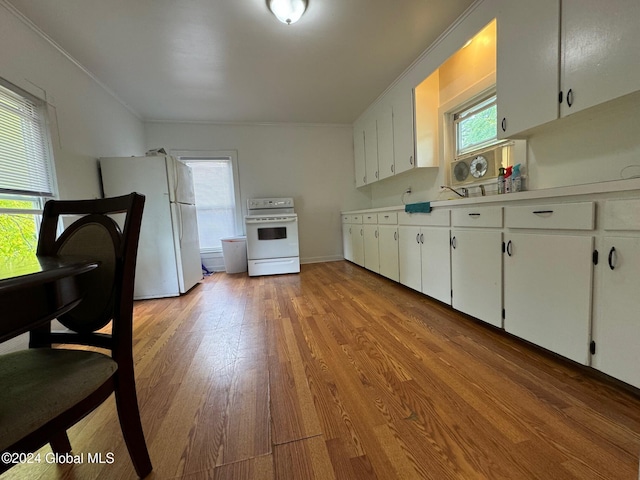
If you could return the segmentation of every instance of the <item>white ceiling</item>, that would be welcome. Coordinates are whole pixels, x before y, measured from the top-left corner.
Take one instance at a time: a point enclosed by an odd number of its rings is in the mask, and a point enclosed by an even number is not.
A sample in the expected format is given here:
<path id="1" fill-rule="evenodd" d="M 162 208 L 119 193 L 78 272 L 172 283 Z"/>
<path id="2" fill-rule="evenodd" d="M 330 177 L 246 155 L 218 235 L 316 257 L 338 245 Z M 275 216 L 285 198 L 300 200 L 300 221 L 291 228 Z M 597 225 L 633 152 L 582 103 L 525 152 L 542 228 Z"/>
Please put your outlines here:
<path id="1" fill-rule="evenodd" d="M 145 120 L 232 122 L 352 123 L 473 1 L 467 0 L 310 0 L 308 10 L 298 23 L 288 26 L 279 22 L 268 10 L 264 0 L 9 0 L 13 5 Z"/>

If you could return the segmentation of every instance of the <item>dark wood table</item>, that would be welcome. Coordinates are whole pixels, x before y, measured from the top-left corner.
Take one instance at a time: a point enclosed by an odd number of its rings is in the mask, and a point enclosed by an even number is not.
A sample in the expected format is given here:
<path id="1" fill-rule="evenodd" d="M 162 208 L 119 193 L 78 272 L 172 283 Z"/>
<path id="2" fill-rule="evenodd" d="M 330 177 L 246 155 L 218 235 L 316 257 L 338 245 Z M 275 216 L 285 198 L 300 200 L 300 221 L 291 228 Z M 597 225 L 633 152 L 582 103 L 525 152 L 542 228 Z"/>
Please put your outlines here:
<path id="1" fill-rule="evenodd" d="M 97 261 L 85 257 L 69 256 L 34 256 L 30 260 L 16 264 L 0 260 L 0 343 L 42 325 L 75 307 L 81 300 L 80 280 L 78 276 L 99 266 Z"/>

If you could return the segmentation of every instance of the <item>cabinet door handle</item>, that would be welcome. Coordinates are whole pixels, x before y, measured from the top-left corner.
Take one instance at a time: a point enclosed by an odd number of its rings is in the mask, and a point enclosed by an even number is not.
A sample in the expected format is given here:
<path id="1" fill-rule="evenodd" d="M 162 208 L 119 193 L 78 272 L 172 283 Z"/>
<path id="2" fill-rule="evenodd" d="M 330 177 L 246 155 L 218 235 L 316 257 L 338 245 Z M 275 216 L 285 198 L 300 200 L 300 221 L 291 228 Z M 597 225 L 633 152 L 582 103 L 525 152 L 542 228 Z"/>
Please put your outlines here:
<path id="1" fill-rule="evenodd" d="M 413 165 L 414 161 L 413 163 L 413 156 L 411 156 L 410 155 L 409 160 L 410 165 Z"/>
<path id="2" fill-rule="evenodd" d="M 503 117 L 502 121 L 501 122 L 501 127 L 504 133 L 505 131 L 506 133 L 506 117 Z"/>
<path id="3" fill-rule="evenodd" d="M 451 245 L 453 249 L 456 249 L 457 243 L 456 237 L 454 237 L 456 236 L 452 237 L 451 241 Z"/>
<path id="4" fill-rule="evenodd" d="M 468 215 L 472 217 L 478 217 L 482 214 L 478 213 L 469 213 Z"/>
<path id="5" fill-rule="evenodd" d="M 569 89 L 567 93 L 567 97 L 566 98 L 568 107 L 571 107 L 573 103 L 573 94 L 572 89 Z"/>
<path id="6" fill-rule="evenodd" d="M 363 184 L 364 184 L 368 183 L 366 181 L 366 176 L 363 176 Z"/>
<path id="7" fill-rule="evenodd" d="M 363 230 L 361 227 L 360 231 L 360 235 L 363 236 Z"/>
<path id="8" fill-rule="evenodd" d="M 615 264 L 616 256 L 615 251 L 616 253 L 615 247 L 611 247 L 608 257 L 608 263 L 611 270 L 614 270 L 615 268 Z"/>
<path id="9" fill-rule="evenodd" d="M 397 232 L 398 231 L 394 232 L 394 240 L 398 241 L 397 240 L 397 234 L 398 236 Z"/>
<path id="10" fill-rule="evenodd" d="M 551 214 L 555 212 L 552 210 L 535 210 L 537 211 L 533 211 L 533 213 L 538 215 L 547 214 Z"/>
<path id="11" fill-rule="evenodd" d="M 391 172 L 394 173 L 394 165 L 391 165 Z"/>
<path id="12" fill-rule="evenodd" d="M 420 243 L 419 239 L 420 235 L 419 233 L 417 234 L 416 235 L 416 242 L 419 243 Z"/>
<path id="13" fill-rule="evenodd" d="M 424 234 L 420 234 L 420 243 L 423 244 L 424 244 Z"/>
<path id="14" fill-rule="evenodd" d="M 507 243 L 506 248 L 506 252 L 509 257 L 513 256 L 512 255 L 512 242 L 510 239 Z"/>
<path id="15" fill-rule="evenodd" d="M 376 171 L 375 174 L 375 178 L 378 179 L 379 178 L 378 171 Z"/>
<path id="16" fill-rule="evenodd" d="M 350 226 L 349 230 L 349 234 L 352 234 L 352 229 Z"/>
<path id="17" fill-rule="evenodd" d="M 374 233 L 375 238 L 378 238 L 378 231 L 377 229 Z"/>

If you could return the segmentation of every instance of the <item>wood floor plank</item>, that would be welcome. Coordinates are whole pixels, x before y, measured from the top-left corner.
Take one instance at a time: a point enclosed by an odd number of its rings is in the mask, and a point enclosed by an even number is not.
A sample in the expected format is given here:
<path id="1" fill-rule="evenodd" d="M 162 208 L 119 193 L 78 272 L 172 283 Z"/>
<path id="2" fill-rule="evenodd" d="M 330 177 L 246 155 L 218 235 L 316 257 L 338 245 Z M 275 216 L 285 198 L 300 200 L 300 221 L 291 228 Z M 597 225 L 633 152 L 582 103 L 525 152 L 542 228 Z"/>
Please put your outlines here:
<path id="1" fill-rule="evenodd" d="M 322 432 L 298 347 L 291 326 L 291 322 L 287 317 L 279 320 L 272 320 L 271 325 L 275 330 L 280 353 L 282 357 L 275 356 L 269 363 L 271 395 L 271 413 L 273 428 L 273 440 L 276 445 L 317 435 Z"/>
<path id="2" fill-rule="evenodd" d="M 230 464 L 222 465 L 216 468 L 213 480 L 239 480 L 243 479 L 252 480 L 274 480 L 273 457 L 272 454 L 256 457 Z M 204 477 L 193 477 L 193 480 L 199 480 Z"/>
<path id="3" fill-rule="evenodd" d="M 274 450 L 275 480 L 290 480 L 294 479 L 307 480 L 334 480 L 336 479 L 333 467 L 327 449 L 323 436 L 317 436 L 275 446 Z"/>

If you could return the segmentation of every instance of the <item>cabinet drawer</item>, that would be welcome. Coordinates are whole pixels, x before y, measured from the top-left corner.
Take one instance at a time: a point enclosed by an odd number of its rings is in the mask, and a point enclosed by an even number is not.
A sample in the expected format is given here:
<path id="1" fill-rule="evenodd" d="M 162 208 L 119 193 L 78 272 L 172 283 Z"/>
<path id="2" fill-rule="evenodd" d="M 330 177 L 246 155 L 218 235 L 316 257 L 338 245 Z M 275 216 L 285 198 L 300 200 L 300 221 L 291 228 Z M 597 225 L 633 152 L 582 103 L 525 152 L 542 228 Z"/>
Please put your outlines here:
<path id="1" fill-rule="evenodd" d="M 505 207 L 505 227 L 512 228 L 550 229 L 573 230 L 593 230 L 595 225 L 595 202 L 583 202 L 581 203 L 555 204 L 534 205 L 526 206 L 513 206 Z"/>
<path id="2" fill-rule="evenodd" d="M 416 213 L 398 212 L 398 223 L 402 225 L 429 226 L 450 226 L 450 210 L 443 210 L 437 209 L 432 211 L 429 213 Z"/>
<path id="3" fill-rule="evenodd" d="M 346 214 L 342 214 L 341 216 L 343 225 L 345 223 L 351 223 L 351 215 Z"/>
<path id="4" fill-rule="evenodd" d="M 398 212 L 386 212 L 382 213 L 378 213 L 378 224 L 396 225 L 398 222 Z"/>
<path id="5" fill-rule="evenodd" d="M 378 214 L 376 213 L 370 213 L 366 214 L 361 215 L 363 219 L 362 223 L 367 224 L 377 224 L 378 222 Z"/>
<path id="6" fill-rule="evenodd" d="M 608 230 L 636 231 L 640 229 L 640 199 L 623 199 L 621 200 L 609 200 L 604 203 L 603 222 L 603 229 Z"/>
<path id="7" fill-rule="evenodd" d="M 354 214 L 356 215 L 351 215 L 351 223 L 356 224 L 362 224 L 363 222 L 363 215 L 361 214 Z"/>
<path id="8" fill-rule="evenodd" d="M 503 223 L 502 214 L 502 207 L 480 207 L 476 208 L 464 208 L 452 210 L 452 222 L 454 226 L 467 227 L 502 227 Z"/>

